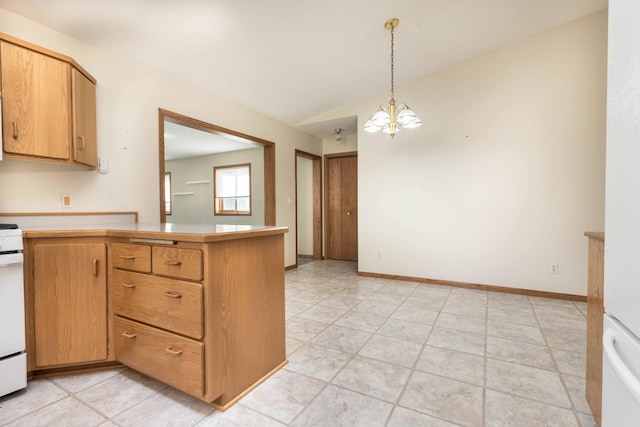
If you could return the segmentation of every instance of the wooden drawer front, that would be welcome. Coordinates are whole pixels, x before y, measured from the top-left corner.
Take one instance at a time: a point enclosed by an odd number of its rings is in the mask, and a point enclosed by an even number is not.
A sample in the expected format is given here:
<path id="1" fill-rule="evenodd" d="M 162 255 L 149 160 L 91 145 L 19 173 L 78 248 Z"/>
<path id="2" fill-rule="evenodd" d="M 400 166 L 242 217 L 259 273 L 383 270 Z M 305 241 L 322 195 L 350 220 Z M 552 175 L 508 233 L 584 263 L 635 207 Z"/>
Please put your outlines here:
<path id="1" fill-rule="evenodd" d="M 125 319 L 116 316 L 114 324 L 114 335 L 116 360 L 133 369 L 139 371 L 187 393 L 202 399 L 204 390 L 204 377 L 203 364 L 204 344 Z"/>
<path id="2" fill-rule="evenodd" d="M 119 268 L 143 272 L 151 272 L 151 250 L 150 246 L 142 245 L 137 245 L 121 243 L 114 243 L 112 246 L 112 258 L 114 267 Z"/>
<path id="3" fill-rule="evenodd" d="M 127 317 L 165 329 L 199 339 L 203 337 L 203 288 L 202 284 L 118 270 L 115 270 L 112 290 L 114 309 L 115 313 Z"/>
<path id="4" fill-rule="evenodd" d="M 203 276 L 203 268 L 202 251 L 195 249 L 191 249 L 167 247 L 153 247 L 152 256 L 153 273 L 158 274 L 175 277 L 193 280 L 202 280 Z"/>

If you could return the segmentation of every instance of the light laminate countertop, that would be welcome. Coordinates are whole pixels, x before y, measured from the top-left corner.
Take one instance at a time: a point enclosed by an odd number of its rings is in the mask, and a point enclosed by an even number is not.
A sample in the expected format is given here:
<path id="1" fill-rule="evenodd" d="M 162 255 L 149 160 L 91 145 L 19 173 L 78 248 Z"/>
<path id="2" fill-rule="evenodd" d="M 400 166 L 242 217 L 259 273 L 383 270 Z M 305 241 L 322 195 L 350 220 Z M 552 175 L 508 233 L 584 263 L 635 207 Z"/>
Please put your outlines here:
<path id="1" fill-rule="evenodd" d="M 32 226 L 22 228 L 24 238 L 78 237 L 120 237 L 175 240 L 197 242 L 209 242 L 257 237 L 284 233 L 288 232 L 288 227 L 270 226 L 242 225 L 218 224 L 183 224 L 161 223 L 126 223 L 124 224 L 96 224 Z"/>

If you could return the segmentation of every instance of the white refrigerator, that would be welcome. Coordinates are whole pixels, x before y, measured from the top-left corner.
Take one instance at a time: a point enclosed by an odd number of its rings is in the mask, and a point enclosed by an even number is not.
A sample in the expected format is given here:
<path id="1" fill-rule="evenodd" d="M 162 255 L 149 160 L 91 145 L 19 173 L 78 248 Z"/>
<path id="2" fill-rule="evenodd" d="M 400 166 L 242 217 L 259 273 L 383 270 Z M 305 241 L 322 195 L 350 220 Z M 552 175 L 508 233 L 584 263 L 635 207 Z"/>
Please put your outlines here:
<path id="1" fill-rule="evenodd" d="M 640 24 L 640 2 L 627 0 L 609 0 L 607 112 L 606 166 L 604 303 L 605 307 L 603 346 L 603 386 L 602 427 L 640 426 Z"/>

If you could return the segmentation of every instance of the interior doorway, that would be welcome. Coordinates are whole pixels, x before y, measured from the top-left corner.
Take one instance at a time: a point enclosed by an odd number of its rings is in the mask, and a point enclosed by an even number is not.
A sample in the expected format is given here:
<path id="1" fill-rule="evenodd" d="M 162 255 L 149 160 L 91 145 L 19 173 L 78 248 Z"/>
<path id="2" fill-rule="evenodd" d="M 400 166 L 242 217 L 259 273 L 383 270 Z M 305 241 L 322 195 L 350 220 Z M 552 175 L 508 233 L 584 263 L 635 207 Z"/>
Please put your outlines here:
<path id="1" fill-rule="evenodd" d="M 327 258 L 332 259 L 354 261 L 358 261 L 358 229 L 357 190 L 357 152 L 348 152 L 325 155 L 325 195 L 326 199 L 325 206 L 326 211 L 325 216 L 327 227 Z"/>
<path id="2" fill-rule="evenodd" d="M 296 265 L 312 260 L 322 259 L 322 210 L 321 179 L 322 157 L 299 150 L 295 150 L 296 205 L 296 252 L 297 256 Z"/>
<path id="3" fill-rule="evenodd" d="M 159 161 L 160 223 L 166 223 L 171 213 L 171 192 L 166 190 L 167 183 L 171 181 L 171 174 L 167 182 L 167 178 L 165 160 L 166 143 L 165 138 L 165 124 L 174 124 L 222 137 L 228 140 L 246 143 L 262 148 L 263 155 L 262 161 L 263 175 L 264 225 L 276 225 L 275 180 L 275 143 L 212 124 L 193 118 L 163 109 L 158 109 L 159 115 Z M 185 184 L 196 184 L 205 183 L 205 181 L 193 181 Z M 193 194 L 193 192 L 181 193 L 187 195 Z M 210 185 L 211 179 L 206 183 Z M 213 195 L 209 191 L 212 200 Z"/>

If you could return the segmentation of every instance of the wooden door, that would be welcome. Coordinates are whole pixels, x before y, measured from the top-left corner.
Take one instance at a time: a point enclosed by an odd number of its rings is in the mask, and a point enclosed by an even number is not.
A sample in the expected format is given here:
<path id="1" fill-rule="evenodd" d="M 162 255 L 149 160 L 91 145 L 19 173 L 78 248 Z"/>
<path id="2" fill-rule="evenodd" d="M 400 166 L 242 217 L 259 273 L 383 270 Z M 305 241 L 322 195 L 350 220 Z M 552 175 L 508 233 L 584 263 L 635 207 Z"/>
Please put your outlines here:
<path id="1" fill-rule="evenodd" d="M 71 139 L 70 100 L 70 89 L 69 64 L 33 51 L 8 43 L 3 42 L 0 47 L 2 84 L 3 124 L 3 143 L 5 152 L 41 157 L 59 159 L 69 159 L 70 153 L 69 146 Z"/>
<path id="2" fill-rule="evenodd" d="M 77 70 L 73 68 L 72 72 L 73 104 L 73 149 L 74 161 L 93 167 L 97 167 L 97 138 L 96 115 L 96 88 L 94 84 Z"/>
<path id="3" fill-rule="evenodd" d="M 34 297 L 35 361 L 36 367 L 42 368 L 54 366 L 105 360 L 107 356 L 107 316 L 106 245 L 102 243 L 56 243 L 54 244 L 36 244 L 34 248 L 33 262 L 34 270 Z"/>
<path id="4" fill-rule="evenodd" d="M 333 259 L 357 261 L 358 257 L 357 232 L 357 158 L 355 154 L 342 157 L 327 157 L 326 166 L 326 177 L 327 199 L 328 208 L 327 213 L 328 234 L 327 239 L 327 257 Z"/>

